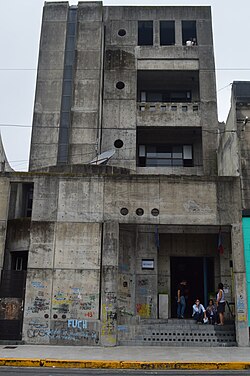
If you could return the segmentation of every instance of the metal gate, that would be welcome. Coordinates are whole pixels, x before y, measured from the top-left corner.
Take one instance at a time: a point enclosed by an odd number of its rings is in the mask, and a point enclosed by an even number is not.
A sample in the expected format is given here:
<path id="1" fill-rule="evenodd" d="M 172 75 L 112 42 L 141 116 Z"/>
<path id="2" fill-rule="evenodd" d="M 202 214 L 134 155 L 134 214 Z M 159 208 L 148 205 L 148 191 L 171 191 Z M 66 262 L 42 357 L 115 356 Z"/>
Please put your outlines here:
<path id="1" fill-rule="evenodd" d="M 1 275 L 0 296 L 0 340 L 22 340 L 23 309 L 25 293 L 26 277 L 26 271 L 20 270 L 3 270 Z"/>

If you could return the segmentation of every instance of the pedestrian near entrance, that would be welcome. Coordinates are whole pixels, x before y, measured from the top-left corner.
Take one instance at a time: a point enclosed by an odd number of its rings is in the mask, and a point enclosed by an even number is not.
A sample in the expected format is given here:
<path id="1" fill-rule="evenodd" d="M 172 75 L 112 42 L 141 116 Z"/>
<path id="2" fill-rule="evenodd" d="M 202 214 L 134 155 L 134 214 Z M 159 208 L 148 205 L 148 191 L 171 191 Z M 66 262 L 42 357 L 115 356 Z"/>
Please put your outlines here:
<path id="1" fill-rule="evenodd" d="M 177 293 L 177 318 L 181 319 L 185 318 L 184 317 L 186 306 L 186 301 L 185 297 L 187 281 L 186 280 L 182 280 L 179 284 L 178 286 Z"/>
<path id="2" fill-rule="evenodd" d="M 213 299 L 210 299 L 208 305 L 206 309 L 206 314 L 209 321 L 209 323 L 214 325 L 217 321 L 217 308 L 215 304 L 214 303 Z"/>
<path id="3" fill-rule="evenodd" d="M 196 321 L 198 323 L 207 323 L 208 320 L 206 315 L 206 311 L 203 305 L 201 304 L 199 299 L 196 299 L 195 304 L 193 306 L 193 312 L 192 316 Z"/>
<path id="4" fill-rule="evenodd" d="M 218 289 L 216 301 L 217 307 L 217 312 L 219 316 L 219 321 L 220 321 L 218 325 L 224 325 L 224 321 L 225 303 L 225 295 L 222 282 L 218 284 Z"/>

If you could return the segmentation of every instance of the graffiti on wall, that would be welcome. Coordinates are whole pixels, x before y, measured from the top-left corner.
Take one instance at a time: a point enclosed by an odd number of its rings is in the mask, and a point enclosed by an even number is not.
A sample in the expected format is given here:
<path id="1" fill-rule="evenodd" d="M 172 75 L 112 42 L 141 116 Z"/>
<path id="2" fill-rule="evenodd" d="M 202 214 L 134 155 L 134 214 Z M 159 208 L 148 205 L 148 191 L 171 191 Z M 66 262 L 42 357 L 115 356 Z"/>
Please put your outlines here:
<path id="1" fill-rule="evenodd" d="M 117 301 L 116 294 L 113 292 L 106 292 L 105 295 L 105 300 L 104 298 L 105 303 L 102 304 L 102 336 L 106 336 L 106 341 L 110 343 L 115 343 L 116 341 L 116 337 L 115 339 L 116 334 L 117 318 L 116 305 Z"/>
<path id="2" fill-rule="evenodd" d="M 49 302 L 44 298 L 37 296 L 36 296 L 34 300 L 32 305 L 28 307 L 28 311 L 35 313 L 44 312 L 49 309 Z"/>
<path id="3" fill-rule="evenodd" d="M 140 304 L 136 304 L 136 312 L 140 317 L 145 318 L 150 318 L 151 316 L 151 305 L 149 304 L 145 304 L 147 303 L 142 304 L 138 303 Z"/>
<path id="4" fill-rule="evenodd" d="M 32 320 L 28 323 L 27 336 L 30 339 L 36 339 L 39 337 L 48 338 L 54 340 L 60 341 L 81 342 L 79 343 L 86 342 L 90 344 L 99 344 L 99 332 L 95 330 L 87 328 L 89 324 L 86 320 L 71 319 L 66 321 L 57 321 L 53 322 L 53 329 L 49 328 L 49 322 L 41 322 L 38 320 Z"/>
<path id="5" fill-rule="evenodd" d="M 52 300 L 53 307 L 52 310 L 59 314 L 73 314 L 74 312 L 78 312 L 82 311 L 82 313 L 85 318 L 97 318 L 98 314 L 98 302 L 97 295 L 91 294 L 83 294 L 80 288 L 74 287 L 67 291 L 60 290 L 56 291 Z"/>

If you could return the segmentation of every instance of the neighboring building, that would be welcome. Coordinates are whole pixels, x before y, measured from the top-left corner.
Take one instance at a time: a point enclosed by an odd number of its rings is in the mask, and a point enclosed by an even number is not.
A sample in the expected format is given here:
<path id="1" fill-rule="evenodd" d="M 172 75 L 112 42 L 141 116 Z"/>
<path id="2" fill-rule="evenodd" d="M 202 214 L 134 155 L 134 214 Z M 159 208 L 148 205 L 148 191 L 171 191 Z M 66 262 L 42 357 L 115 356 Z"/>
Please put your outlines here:
<path id="1" fill-rule="evenodd" d="M 227 301 L 235 305 L 236 340 L 239 346 L 248 345 L 247 304 L 242 230 L 240 176 L 217 176 L 217 111 L 211 17 L 210 7 L 103 7 L 101 2 L 81 2 L 70 8 L 67 2 L 45 3 L 40 46 L 29 173 L 1 173 L 2 273 L 0 319 L 2 338 L 23 339 L 25 343 L 38 343 L 106 345 L 169 343 L 177 336 L 165 332 L 172 318 L 176 317 L 176 287 L 181 278 L 186 278 L 189 284 L 189 308 L 198 295 L 205 305 L 209 297 L 214 296 L 218 282 L 224 282 Z M 229 344 L 227 328 L 220 331 L 224 339 L 209 339 L 211 345 Z M 202 338 L 193 339 L 190 331 L 190 344 L 205 344 Z M 223 243 L 223 253 L 218 252 L 218 235 Z M 188 308 L 187 317 L 192 315 Z"/>
<path id="2" fill-rule="evenodd" d="M 224 128 L 220 133 L 218 154 L 219 158 L 218 159 L 219 163 L 218 167 L 219 175 L 226 176 L 240 176 L 241 186 L 240 184 L 242 205 L 244 249 L 245 257 L 248 300 L 248 320 L 250 317 L 250 234 L 250 183 L 249 185 L 250 175 L 249 164 L 250 156 L 249 122 L 250 116 L 250 81 L 235 81 L 232 85 L 231 106 L 227 121 Z"/>

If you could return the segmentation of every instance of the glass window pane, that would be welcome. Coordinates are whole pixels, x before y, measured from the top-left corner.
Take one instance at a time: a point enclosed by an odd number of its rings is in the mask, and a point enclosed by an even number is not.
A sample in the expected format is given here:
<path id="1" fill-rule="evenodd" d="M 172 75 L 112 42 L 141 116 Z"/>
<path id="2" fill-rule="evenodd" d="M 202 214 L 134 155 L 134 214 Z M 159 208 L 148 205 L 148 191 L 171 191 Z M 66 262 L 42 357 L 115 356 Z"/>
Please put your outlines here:
<path id="1" fill-rule="evenodd" d="M 174 159 L 172 160 L 173 164 L 172 162 L 173 166 L 183 166 L 183 160 L 181 159 Z"/>
<path id="2" fill-rule="evenodd" d="M 138 45 L 153 45 L 153 21 L 138 21 Z"/>
<path id="3" fill-rule="evenodd" d="M 153 92 L 148 92 L 147 95 L 147 101 L 150 102 L 162 102 L 162 95 L 161 93 Z"/>
<path id="4" fill-rule="evenodd" d="M 175 21 L 160 21 L 160 44 L 163 45 L 174 45 L 175 43 Z"/>

